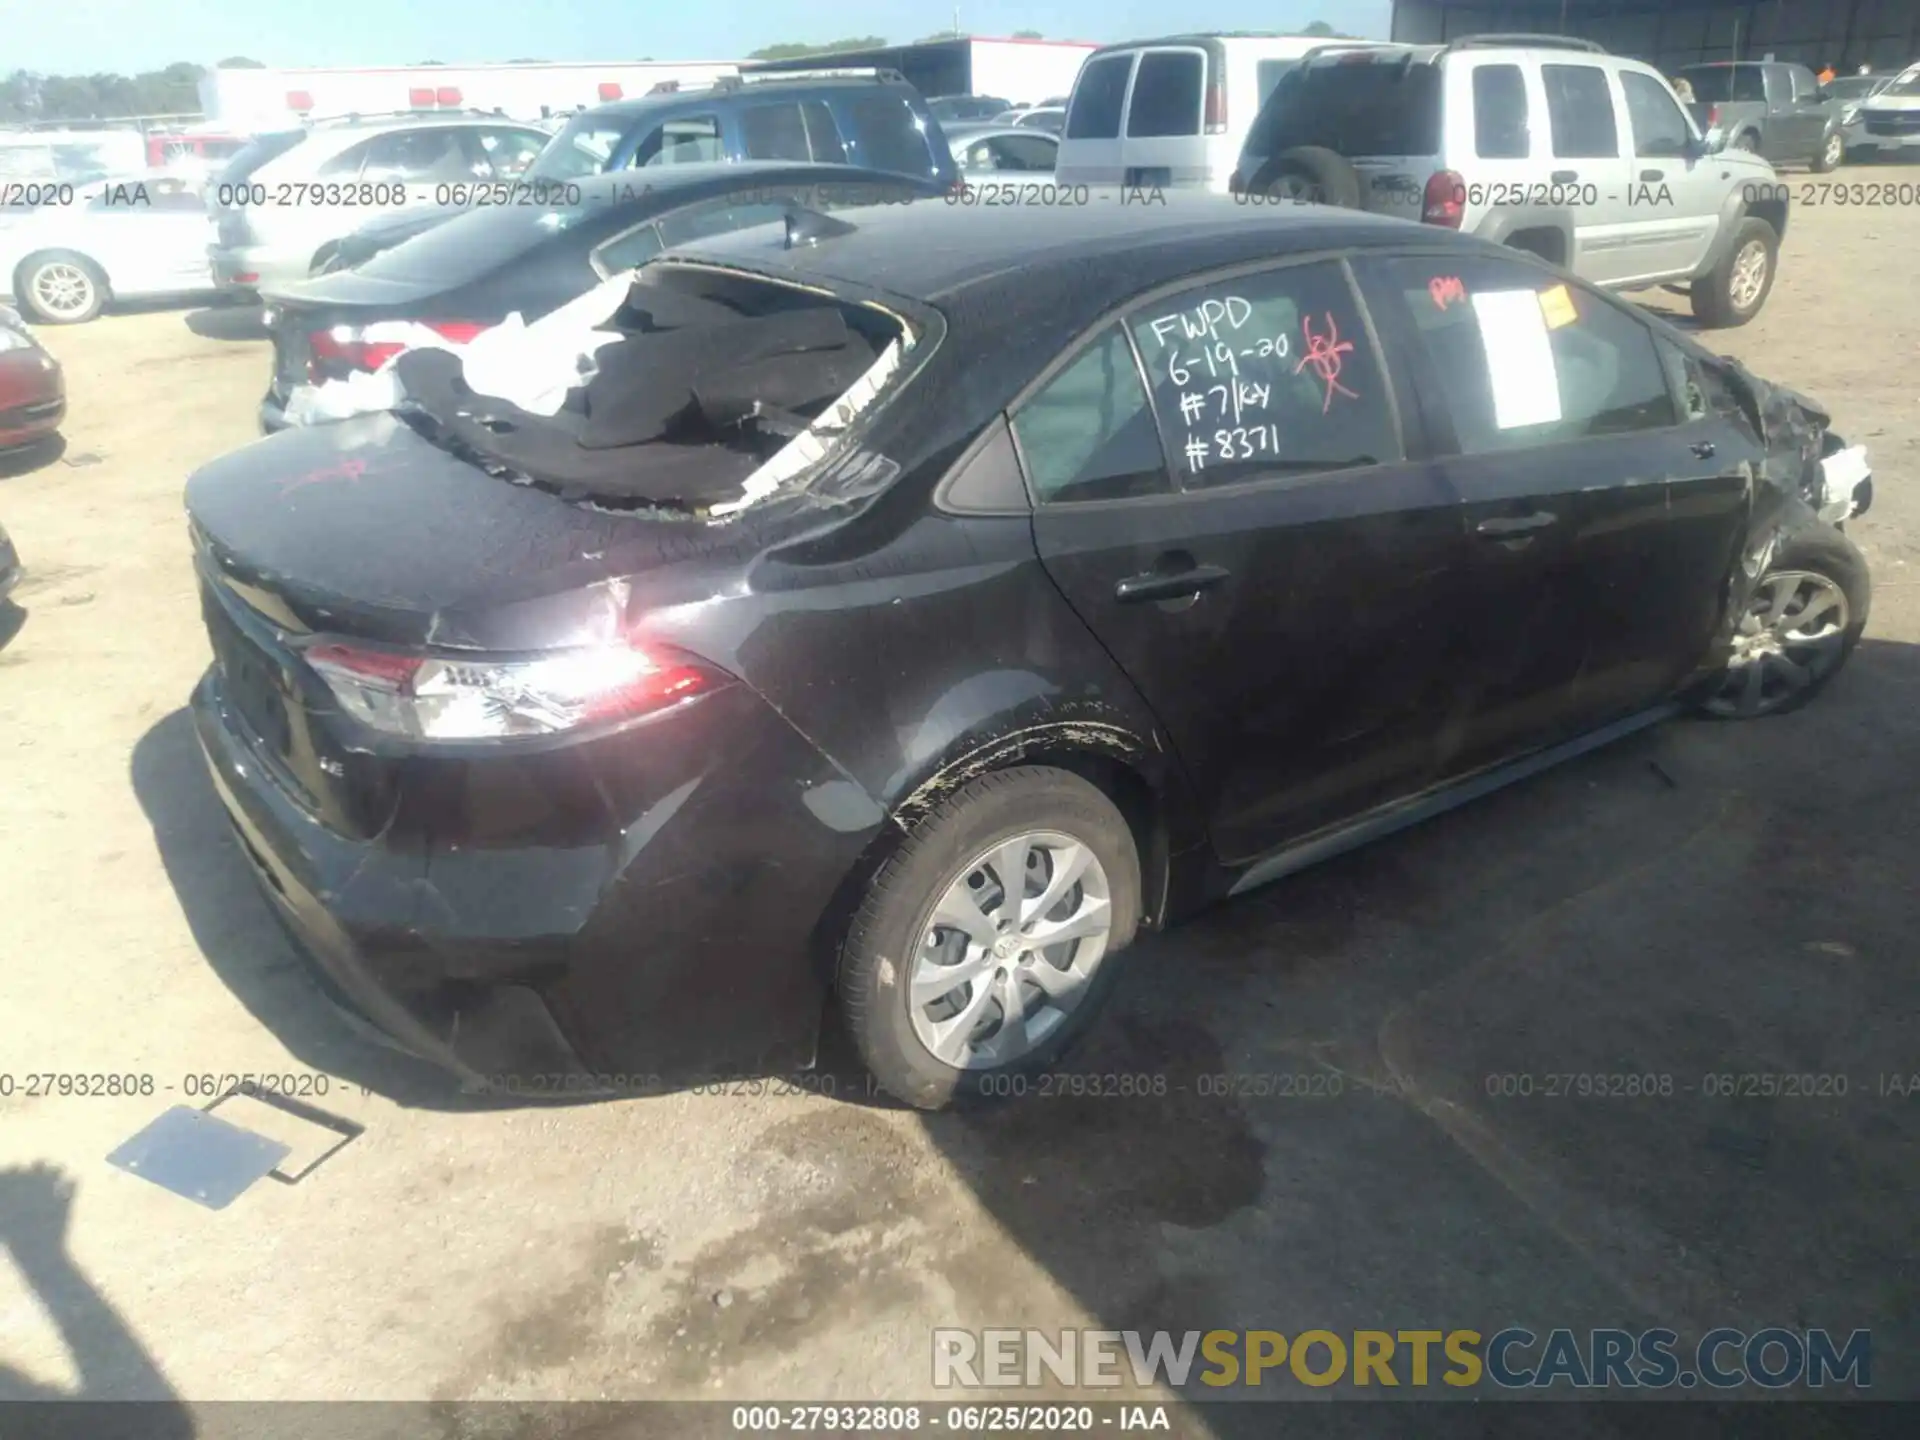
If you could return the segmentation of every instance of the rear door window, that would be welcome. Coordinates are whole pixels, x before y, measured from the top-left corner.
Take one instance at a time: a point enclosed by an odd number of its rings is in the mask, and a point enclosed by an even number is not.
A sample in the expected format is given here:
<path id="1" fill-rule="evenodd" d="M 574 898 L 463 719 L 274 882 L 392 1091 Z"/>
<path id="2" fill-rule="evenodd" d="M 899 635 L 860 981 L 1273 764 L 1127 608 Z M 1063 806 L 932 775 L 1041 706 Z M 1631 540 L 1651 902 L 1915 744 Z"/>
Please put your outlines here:
<path id="1" fill-rule="evenodd" d="M 1065 130 L 1066 139 L 1115 139 L 1119 137 L 1124 99 L 1136 52 L 1124 52 L 1089 61 L 1083 66 L 1072 92 Z"/>
<path id="2" fill-rule="evenodd" d="M 1689 69 L 1682 72 L 1689 82 L 1697 102 L 1709 104 L 1742 101 L 1763 101 L 1765 97 L 1764 78 L 1758 66 L 1748 65 L 1715 65 Z"/>
<path id="3" fill-rule="evenodd" d="M 934 172 L 932 153 L 920 120 L 907 100 L 897 93 L 878 89 L 871 92 L 837 96 L 832 103 L 842 134 L 859 154 L 854 162 L 872 168 L 899 173 L 924 176 Z"/>
<path id="4" fill-rule="evenodd" d="M 1550 131 L 1554 157 L 1568 159 L 1591 158 L 1616 158 L 1620 154 L 1618 130 L 1606 71 L 1594 65 L 1547 64 L 1541 67 L 1548 106 Z"/>
<path id="5" fill-rule="evenodd" d="M 1401 458 L 1401 442 L 1384 372 L 1343 269 L 1336 262 L 1318 262 L 1213 282 L 1135 310 L 1128 323 L 1153 388 L 1154 403 L 1179 482 L 1187 489 L 1230 484 L 1268 474 L 1299 474 L 1376 465 Z"/>
<path id="6" fill-rule="evenodd" d="M 453 126 L 395 132 L 377 137 L 369 143 L 359 177 L 368 181 L 444 182 L 475 178 L 476 163 L 463 145 L 461 132 Z"/>
<path id="7" fill-rule="evenodd" d="M 747 107 L 740 116 L 745 153 L 749 159 L 809 162 L 812 157 L 800 104 L 788 102 Z"/>
<path id="8" fill-rule="evenodd" d="M 1249 156 L 1262 159 L 1298 145 L 1321 146 L 1347 157 L 1432 156 L 1440 149 L 1442 93 L 1438 69 L 1433 65 L 1370 61 L 1305 65 L 1282 77 L 1251 128 L 1246 146 Z"/>
<path id="9" fill-rule="evenodd" d="M 788 205 L 776 202 L 746 203 L 724 201 L 719 203 L 690 207 L 661 219 L 657 226 L 662 243 L 669 248 L 756 225 L 779 221 L 787 213 Z"/>
<path id="10" fill-rule="evenodd" d="M 1021 405 L 1011 421 L 1026 474 L 1039 503 L 1126 499 L 1170 490 L 1160 439 L 1134 354 L 1120 328 L 1112 325 L 1090 343 L 1056 375 Z"/>
<path id="11" fill-rule="evenodd" d="M 1481 159 L 1524 159 L 1530 155 L 1530 133 L 1528 127 L 1528 100 L 1523 72 L 1518 65 L 1494 64 L 1477 66 L 1472 73 L 1476 154 Z"/>
<path id="12" fill-rule="evenodd" d="M 591 260 L 596 271 L 604 277 L 638 267 L 660 253 L 666 246 L 656 225 L 649 223 L 630 230 L 605 243 L 594 251 Z"/>
<path id="13" fill-rule="evenodd" d="M 629 163 L 633 169 L 665 165 L 717 163 L 726 159 L 719 119 L 715 115 L 678 116 L 651 131 L 637 146 Z"/>
<path id="14" fill-rule="evenodd" d="M 481 128 L 471 132 L 471 138 L 480 151 L 481 161 L 494 179 L 513 180 L 525 174 L 545 147 L 549 137 L 534 132 L 512 129 Z"/>
<path id="15" fill-rule="evenodd" d="M 1130 138 L 1148 138 L 1198 136 L 1201 131 L 1205 57 L 1194 51 L 1150 50 L 1142 52 L 1134 81 L 1127 122 L 1127 133 Z"/>
<path id="16" fill-rule="evenodd" d="M 1669 427 L 1681 419 L 1651 328 L 1586 287 L 1531 266 L 1496 258 L 1458 257 L 1445 260 L 1409 259 L 1384 262 L 1391 286 L 1409 316 L 1441 391 L 1461 452 L 1469 455 Z"/>

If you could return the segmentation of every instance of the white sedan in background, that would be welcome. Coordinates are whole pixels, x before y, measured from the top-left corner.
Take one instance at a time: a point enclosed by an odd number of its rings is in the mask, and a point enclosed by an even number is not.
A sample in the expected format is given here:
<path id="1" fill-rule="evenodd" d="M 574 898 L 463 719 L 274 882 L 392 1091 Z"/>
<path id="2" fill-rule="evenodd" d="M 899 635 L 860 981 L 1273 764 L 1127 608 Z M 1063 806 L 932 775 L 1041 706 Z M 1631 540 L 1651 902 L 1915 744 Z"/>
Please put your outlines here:
<path id="1" fill-rule="evenodd" d="M 212 226 L 202 192 L 191 179 L 176 175 L 148 173 L 76 186 L 46 185 L 21 187 L 39 202 L 0 211 L 0 283 L 29 320 L 46 324 L 76 323 L 94 318 L 111 299 L 195 294 L 214 290 L 206 252 Z"/>

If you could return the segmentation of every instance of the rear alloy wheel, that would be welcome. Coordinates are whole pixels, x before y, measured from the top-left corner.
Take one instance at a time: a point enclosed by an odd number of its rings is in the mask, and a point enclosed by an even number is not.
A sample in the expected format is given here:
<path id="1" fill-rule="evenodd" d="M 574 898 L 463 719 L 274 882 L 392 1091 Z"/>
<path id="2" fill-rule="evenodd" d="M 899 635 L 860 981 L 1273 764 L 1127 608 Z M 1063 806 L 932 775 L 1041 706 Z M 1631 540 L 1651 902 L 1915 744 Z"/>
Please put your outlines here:
<path id="1" fill-rule="evenodd" d="M 1829 173 L 1839 167 L 1845 155 L 1844 136 L 1838 131 L 1834 131 L 1825 138 L 1820 150 L 1811 163 L 1811 167 L 1814 173 Z"/>
<path id="2" fill-rule="evenodd" d="M 1818 571 L 1787 569 L 1763 577 L 1737 627 L 1727 670 L 1713 693 L 1703 703 L 1707 713 L 1724 718 L 1755 718 L 1797 708 L 1821 689 L 1846 661 L 1855 633 L 1851 605 L 1839 582 Z"/>
<path id="3" fill-rule="evenodd" d="M 936 809 L 873 880 L 841 955 L 838 990 L 842 1010 L 862 1057 L 884 1089 L 919 1108 L 938 1109 L 962 1097 L 1017 1095 L 1024 1088 L 1008 1080 L 1043 1072 L 1085 1030 L 1114 982 L 1116 954 L 1131 940 L 1139 920 L 1139 861 L 1127 821 L 1100 790 L 1073 773 L 1029 767 L 982 775 Z"/>
<path id="4" fill-rule="evenodd" d="M 98 315 L 106 302 L 105 278 L 94 264 L 81 256 L 67 253 L 52 253 L 32 258 L 19 268 L 16 292 L 22 307 L 36 320 L 50 324 L 68 324 L 89 321 Z"/>
<path id="5" fill-rule="evenodd" d="M 1779 241 L 1774 229 L 1761 218 L 1750 216 L 1742 220 L 1729 249 L 1708 273 L 1697 278 L 1691 288 L 1693 314 L 1708 328 L 1733 328 L 1749 322 L 1761 309 L 1774 281 Z"/>

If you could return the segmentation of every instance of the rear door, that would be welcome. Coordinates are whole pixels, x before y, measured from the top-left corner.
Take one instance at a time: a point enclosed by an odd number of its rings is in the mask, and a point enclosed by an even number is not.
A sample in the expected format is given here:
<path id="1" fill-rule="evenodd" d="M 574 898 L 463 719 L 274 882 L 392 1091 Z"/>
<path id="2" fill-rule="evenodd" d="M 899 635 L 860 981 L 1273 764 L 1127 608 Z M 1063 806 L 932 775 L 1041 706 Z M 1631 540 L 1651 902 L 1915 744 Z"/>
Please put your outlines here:
<path id="1" fill-rule="evenodd" d="M 1554 61 L 1538 67 L 1548 123 L 1550 167 L 1545 179 L 1573 202 L 1568 205 L 1573 225 L 1574 251 L 1569 267 L 1585 278 L 1609 285 L 1660 272 L 1640 251 L 1639 219 L 1629 206 L 1625 127 L 1616 111 L 1614 93 L 1608 70 L 1600 64 Z"/>
<path id="2" fill-rule="evenodd" d="M 1128 97 L 1123 133 L 1123 185 L 1157 187 L 1203 185 L 1210 179 L 1203 135 L 1208 53 L 1199 46 L 1149 47 L 1139 52 Z"/>
<path id="3" fill-rule="evenodd" d="M 1463 498 L 1473 572 L 1458 619 L 1474 703 L 1442 739 L 1445 772 L 1460 775 L 1589 730 L 1667 697 L 1708 649 L 1746 517 L 1751 446 L 1728 418 L 1680 395 L 1684 378 L 1651 329 L 1631 308 L 1525 260 L 1437 255 L 1371 262 L 1363 272 L 1379 311 L 1397 303 L 1415 338 L 1407 350 L 1437 434 L 1450 487 Z"/>
<path id="4" fill-rule="evenodd" d="M 1070 95 L 1057 170 L 1058 179 L 1064 183 L 1096 185 L 1121 184 L 1124 170 L 1122 130 L 1137 51 L 1123 50 L 1092 56 L 1082 66 Z"/>
<path id="5" fill-rule="evenodd" d="M 1152 705 L 1203 798 L 1221 859 L 1237 863 L 1428 783 L 1437 767 L 1436 735 L 1453 702 L 1452 634 L 1466 555 L 1457 507 L 1440 474 L 1402 439 L 1401 408 L 1342 261 L 1316 260 L 1229 274 L 1150 299 L 1063 360 L 1011 414 L 1034 500 L 1037 549 L 1057 585 Z"/>

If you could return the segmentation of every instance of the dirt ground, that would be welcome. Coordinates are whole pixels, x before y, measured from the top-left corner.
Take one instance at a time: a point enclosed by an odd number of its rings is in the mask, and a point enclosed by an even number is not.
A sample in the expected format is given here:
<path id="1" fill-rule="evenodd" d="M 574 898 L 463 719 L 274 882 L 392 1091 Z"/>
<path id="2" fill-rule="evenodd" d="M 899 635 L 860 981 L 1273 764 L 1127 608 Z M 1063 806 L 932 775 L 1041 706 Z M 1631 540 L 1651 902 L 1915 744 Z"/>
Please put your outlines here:
<path id="1" fill-rule="evenodd" d="M 568 1108 L 490 1108 L 449 1095 L 437 1077 L 357 1037 L 319 1004 L 256 895 L 204 778 L 182 705 L 206 662 L 179 495 L 190 469 L 250 439 L 268 351 L 248 311 L 157 309 L 43 334 L 67 368 L 72 405 L 61 459 L 0 481 L 0 515 L 28 566 L 0 661 L 0 1041 L 0 1236 L 0 1394 L 228 1398 L 928 1397 L 932 1326 L 1327 1328 L 1788 1325 L 1873 1330 L 1877 1394 L 1914 1395 L 1920 1101 L 1883 1096 L 1881 1076 L 1920 1072 L 1920 806 L 1920 498 L 1920 297 L 1910 282 L 1920 211 L 1800 208 L 1769 308 L 1723 347 L 1833 406 L 1841 433 L 1872 447 L 1878 500 L 1855 531 L 1876 572 L 1873 620 L 1847 674 L 1809 711 L 1740 728 L 1679 721 L 1273 888 L 1138 948 L 1116 1006 L 1073 1069 L 1171 1076 L 1163 1099 L 1046 1099 L 980 1115 L 932 1118 L 818 1094 L 679 1096 Z M 361 1132 L 295 1184 L 262 1181 L 224 1211 L 205 1210 L 106 1164 L 107 1154 L 211 1075 L 330 1076 L 310 1101 Z M 1687 1089 L 1662 1100 L 1490 1098 L 1488 1075 L 1666 1073 Z M 1847 1076 L 1845 1098 L 1710 1099 L 1702 1076 L 1786 1072 Z M 1308 1099 L 1202 1097 L 1195 1077 L 1224 1073 L 1339 1076 L 1341 1093 Z M 153 1076 L 151 1095 L 26 1098 L 28 1075 Z"/>

